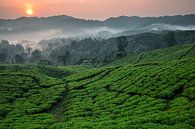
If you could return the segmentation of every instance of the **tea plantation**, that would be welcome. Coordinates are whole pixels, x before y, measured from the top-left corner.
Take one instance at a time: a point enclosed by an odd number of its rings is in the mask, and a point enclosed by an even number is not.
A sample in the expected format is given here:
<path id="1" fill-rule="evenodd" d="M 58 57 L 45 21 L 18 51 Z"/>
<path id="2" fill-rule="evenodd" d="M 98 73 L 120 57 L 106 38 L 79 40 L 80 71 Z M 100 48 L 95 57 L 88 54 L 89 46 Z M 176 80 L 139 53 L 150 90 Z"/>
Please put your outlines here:
<path id="1" fill-rule="evenodd" d="M 195 57 L 195 44 L 189 44 L 185 45 L 180 45 L 168 48 L 155 50 L 154 51 L 146 52 L 131 54 L 130 54 L 125 57 L 114 61 L 108 64 L 105 65 L 107 66 L 119 65 L 130 64 L 146 63 L 149 62 L 166 61 L 176 60 L 181 59 L 192 57 L 190 58 Z"/>
<path id="2" fill-rule="evenodd" d="M 27 65 L 0 65 L 0 128 L 5 129 L 195 129 L 195 123 L 195 65 L 194 50 L 193 45 L 179 46 L 173 48 L 158 50 L 146 53 L 139 61 L 132 63 L 128 62 L 124 63 L 124 59 L 116 65 L 92 69 L 84 66 L 57 67 L 51 66 Z M 167 52 L 166 56 L 161 56 L 163 52 Z"/>

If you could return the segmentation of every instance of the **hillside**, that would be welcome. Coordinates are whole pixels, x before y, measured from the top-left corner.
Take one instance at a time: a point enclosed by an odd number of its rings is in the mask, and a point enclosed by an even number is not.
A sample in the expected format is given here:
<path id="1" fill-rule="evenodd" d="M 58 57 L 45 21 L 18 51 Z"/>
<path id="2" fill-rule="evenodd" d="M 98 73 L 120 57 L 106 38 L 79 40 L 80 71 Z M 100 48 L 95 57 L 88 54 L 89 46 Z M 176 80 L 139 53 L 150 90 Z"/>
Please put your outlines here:
<path id="1" fill-rule="evenodd" d="M 146 128 L 193 128 L 192 115 L 194 111 L 193 101 L 194 97 L 194 69 L 195 59 L 186 59 L 188 60 L 175 61 L 167 63 L 158 63 L 150 64 L 150 63 L 134 66 L 130 65 L 119 67 L 114 67 L 108 68 L 99 73 L 99 71 L 88 74 L 75 75 L 65 78 L 69 85 L 68 102 L 64 116 L 64 123 L 54 125 L 54 128 L 64 127 L 65 128 L 105 128 Z"/>
<path id="2" fill-rule="evenodd" d="M 143 33 L 134 35 L 115 37 L 107 39 L 97 40 L 99 39 L 90 38 L 80 39 L 76 40 L 64 38 L 59 38 L 48 40 L 43 40 L 36 44 L 32 43 L 29 47 L 30 42 L 23 42 L 20 44 L 13 44 L 9 41 L 5 40 L 0 41 L 0 63 L 29 63 L 44 62 L 51 65 L 86 65 L 98 67 L 104 65 L 113 61 L 117 59 L 125 56 L 128 54 L 135 55 L 135 53 L 139 53 L 146 52 L 158 49 L 166 48 L 172 46 L 194 43 L 195 41 L 195 31 L 167 31 L 156 34 L 154 33 Z M 170 38 L 170 33 L 173 40 L 170 42 L 168 41 Z M 123 46 L 123 44 L 124 43 L 127 45 Z"/>
<path id="3" fill-rule="evenodd" d="M 91 69 L 84 66 L 57 67 L 53 66 L 35 65 L 0 65 L 0 128 L 5 129 L 19 129 L 23 128 L 28 129 L 88 129 L 114 129 L 118 128 L 125 129 L 129 128 L 134 129 L 146 128 L 169 129 L 191 129 L 195 128 L 194 122 L 195 120 L 193 114 L 195 111 L 194 101 L 195 97 L 194 76 L 195 71 L 194 44 L 181 46 L 144 53 L 142 58 L 130 59 L 134 61 L 125 62 L 125 60 L 120 60 L 121 64 L 116 66 L 110 65 L 112 66 Z M 135 64 L 129 64 L 138 59 L 141 59 Z"/>
<path id="4" fill-rule="evenodd" d="M 61 60 L 60 62 L 58 57 L 63 55 L 65 52 L 69 52 L 69 59 L 65 62 L 69 65 L 82 64 L 96 66 L 100 66 L 104 64 L 106 64 L 121 57 L 117 57 L 118 53 L 122 53 L 119 49 L 120 44 L 124 42 L 128 43 L 127 44 L 124 48 L 125 53 L 128 54 L 132 55 L 132 53 L 137 53 L 146 52 L 158 49 L 166 48 L 172 46 L 194 43 L 195 41 L 195 31 L 175 31 L 174 34 L 175 39 L 175 43 L 169 44 L 166 39 L 168 32 L 158 33 L 160 34 L 149 33 L 145 33 L 127 36 L 123 37 L 124 41 L 122 42 L 120 40 L 121 37 L 116 37 L 104 40 L 98 40 L 90 38 L 86 38 L 86 39 L 69 42 L 69 43 L 63 40 L 65 39 L 60 39 L 52 41 L 46 41 L 50 44 L 44 46 L 44 44 L 40 45 L 45 47 L 44 48 L 41 54 L 45 55 L 46 59 L 50 61 L 55 64 L 62 65 L 64 64 Z M 62 44 L 60 45 L 59 46 L 61 40 Z"/>
<path id="5" fill-rule="evenodd" d="M 109 66 L 117 65 L 132 64 L 137 64 L 151 62 L 165 61 L 169 61 L 173 60 L 182 59 L 190 57 L 195 57 L 195 44 L 189 44 L 185 45 L 180 45 L 168 48 L 163 49 L 159 49 L 147 52 L 143 52 L 139 54 L 130 54 L 122 58 L 116 60 L 106 65 Z"/>

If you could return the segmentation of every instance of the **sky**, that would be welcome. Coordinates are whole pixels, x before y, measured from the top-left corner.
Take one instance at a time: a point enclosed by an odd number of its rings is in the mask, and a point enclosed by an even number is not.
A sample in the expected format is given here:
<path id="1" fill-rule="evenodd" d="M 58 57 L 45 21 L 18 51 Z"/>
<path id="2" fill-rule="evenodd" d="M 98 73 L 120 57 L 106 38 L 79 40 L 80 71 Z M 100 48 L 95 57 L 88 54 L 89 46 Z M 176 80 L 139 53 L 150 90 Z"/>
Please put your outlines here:
<path id="1" fill-rule="evenodd" d="M 0 0 L 0 18 L 6 19 L 10 19 L 17 18 L 22 16 L 45 17 L 57 15 L 67 15 L 79 18 L 90 19 L 94 19 L 103 20 L 109 17 L 122 16 L 120 15 L 133 16 L 161 16 L 170 15 L 191 14 L 195 14 L 195 0 Z M 27 12 L 32 12 L 28 15 Z"/>

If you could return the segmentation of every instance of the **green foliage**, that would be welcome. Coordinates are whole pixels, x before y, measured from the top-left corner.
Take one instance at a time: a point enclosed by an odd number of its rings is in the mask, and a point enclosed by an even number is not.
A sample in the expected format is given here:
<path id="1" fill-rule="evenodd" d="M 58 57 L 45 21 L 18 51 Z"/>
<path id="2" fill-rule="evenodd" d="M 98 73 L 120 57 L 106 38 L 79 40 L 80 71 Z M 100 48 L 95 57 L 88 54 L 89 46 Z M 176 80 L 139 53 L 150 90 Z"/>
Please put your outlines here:
<path id="1" fill-rule="evenodd" d="M 193 79 L 195 71 L 195 59 L 184 59 L 186 60 L 158 63 L 149 63 L 145 64 L 116 67 L 104 68 L 91 70 L 81 74 L 77 74 L 64 78 L 68 81 L 69 87 L 68 102 L 65 113 L 64 111 L 64 122 L 53 125 L 52 128 L 125 128 L 168 128 L 179 128 L 193 128 L 192 120 L 192 113 L 194 110 L 194 102 L 189 96 L 189 90 L 192 94 L 193 83 Z"/>
<path id="2" fill-rule="evenodd" d="M 170 46 L 170 47 L 175 45 L 176 44 L 175 33 L 174 31 L 172 31 L 168 32 L 168 33 L 164 35 L 164 37 L 168 46 Z"/>
<path id="3" fill-rule="evenodd" d="M 17 54 L 16 56 L 15 54 L 15 62 L 18 63 L 24 63 L 25 61 L 25 60 L 22 56 Z"/>
<path id="4" fill-rule="evenodd" d="M 117 44 L 118 50 L 117 57 L 120 57 L 118 58 L 125 56 L 126 54 L 125 48 L 128 46 L 128 41 L 126 37 L 124 36 L 120 36 L 122 37 L 119 37 L 115 40 L 117 40 Z"/>
<path id="5" fill-rule="evenodd" d="M 121 59 L 115 60 L 109 64 L 106 64 L 110 66 L 115 65 L 133 64 L 145 63 L 152 62 L 165 61 L 169 61 L 186 58 L 195 57 L 194 51 L 195 49 L 194 44 L 191 44 L 187 45 L 180 45 L 173 47 L 162 49 L 158 49 L 153 51 L 141 53 L 139 54 L 130 54 Z"/>
<path id="6" fill-rule="evenodd" d="M 67 88 L 63 81 L 60 79 L 50 77 L 45 74 L 41 74 L 40 68 L 35 66 L 25 65 L 2 65 L 3 69 L 0 70 L 0 89 L 1 87 L 0 94 L 0 128 L 14 128 L 18 129 L 25 128 L 31 129 L 38 128 L 44 128 L 42 129 L 48 128 L 49 125 L 55 122 L 55 118 L 53 115 L 45 114 L 45 112 L 49 112 L 53 105 L 54 105 L 61 99 L 62 95 L 66 92 Z"/>
<path id="7" fill-rule="evenodd" d="M 74 66 L 66 67 L 38 65 L 0 65 L 0 128 L 5 129 L 11 129 L 9 128 L 19 129 L 23 128 L 28 129 L 85 129 L 89 128 L 98 129 L 103 128 L 114 129 L 118 128 L 123 129 L 155 128 L 160 129 L 192 129 L 195 127 L 194 122 L 194 113 L 195 109 L 194 102 L 195 88 L 194 90 L 195 66 L 195 59 L 191 58 L 176 60 L 172 60 L 183 55 L 189 48 L 188 44 L 181 49 L 179 47 L 170 49 L 178 52 L 174 57 L 166 58 L 161 56 L 161 60 L 168 59 L 164 62 L 154 62 L 145 60 L 141 57 L 138 64 L 115 66 L 90 69 L 83 66 Z M 168 55 L 172 53 L 165 50 L 157 50 L 156 52 L 146 53 L 142 56 L 145 58 L 153 57 L 160 58 L 161 52 L 164 52 Z M 158 53 L 158 56 L 153 56 Z"/>

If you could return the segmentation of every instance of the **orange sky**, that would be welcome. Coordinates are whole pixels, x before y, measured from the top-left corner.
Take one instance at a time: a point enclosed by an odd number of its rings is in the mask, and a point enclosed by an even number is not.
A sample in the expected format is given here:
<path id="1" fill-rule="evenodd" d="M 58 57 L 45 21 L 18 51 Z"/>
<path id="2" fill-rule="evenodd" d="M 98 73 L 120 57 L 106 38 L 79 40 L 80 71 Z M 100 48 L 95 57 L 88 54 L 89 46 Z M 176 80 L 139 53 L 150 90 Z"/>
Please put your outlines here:
<path id="1" fill-rule="evenodd" d="M 168 15 L 187 14 L 191 14 L 191 13 L 195 14 L 195 0 L 0 0 L 0 18 L 16 18 L 22 16 L 27 16 L 26 11 L 29 7 L 30 5 L 34 12 L 33 16 L 37 16 L 40 17 L 44 16 L 60 15 L 65 14 L 63 15 L 68 15 L 80 18 L 91 19 L 104 19 L 109 17 L 123 15 L 132 16 L 136 15 L 137 16 L 153 16 Z"/>

